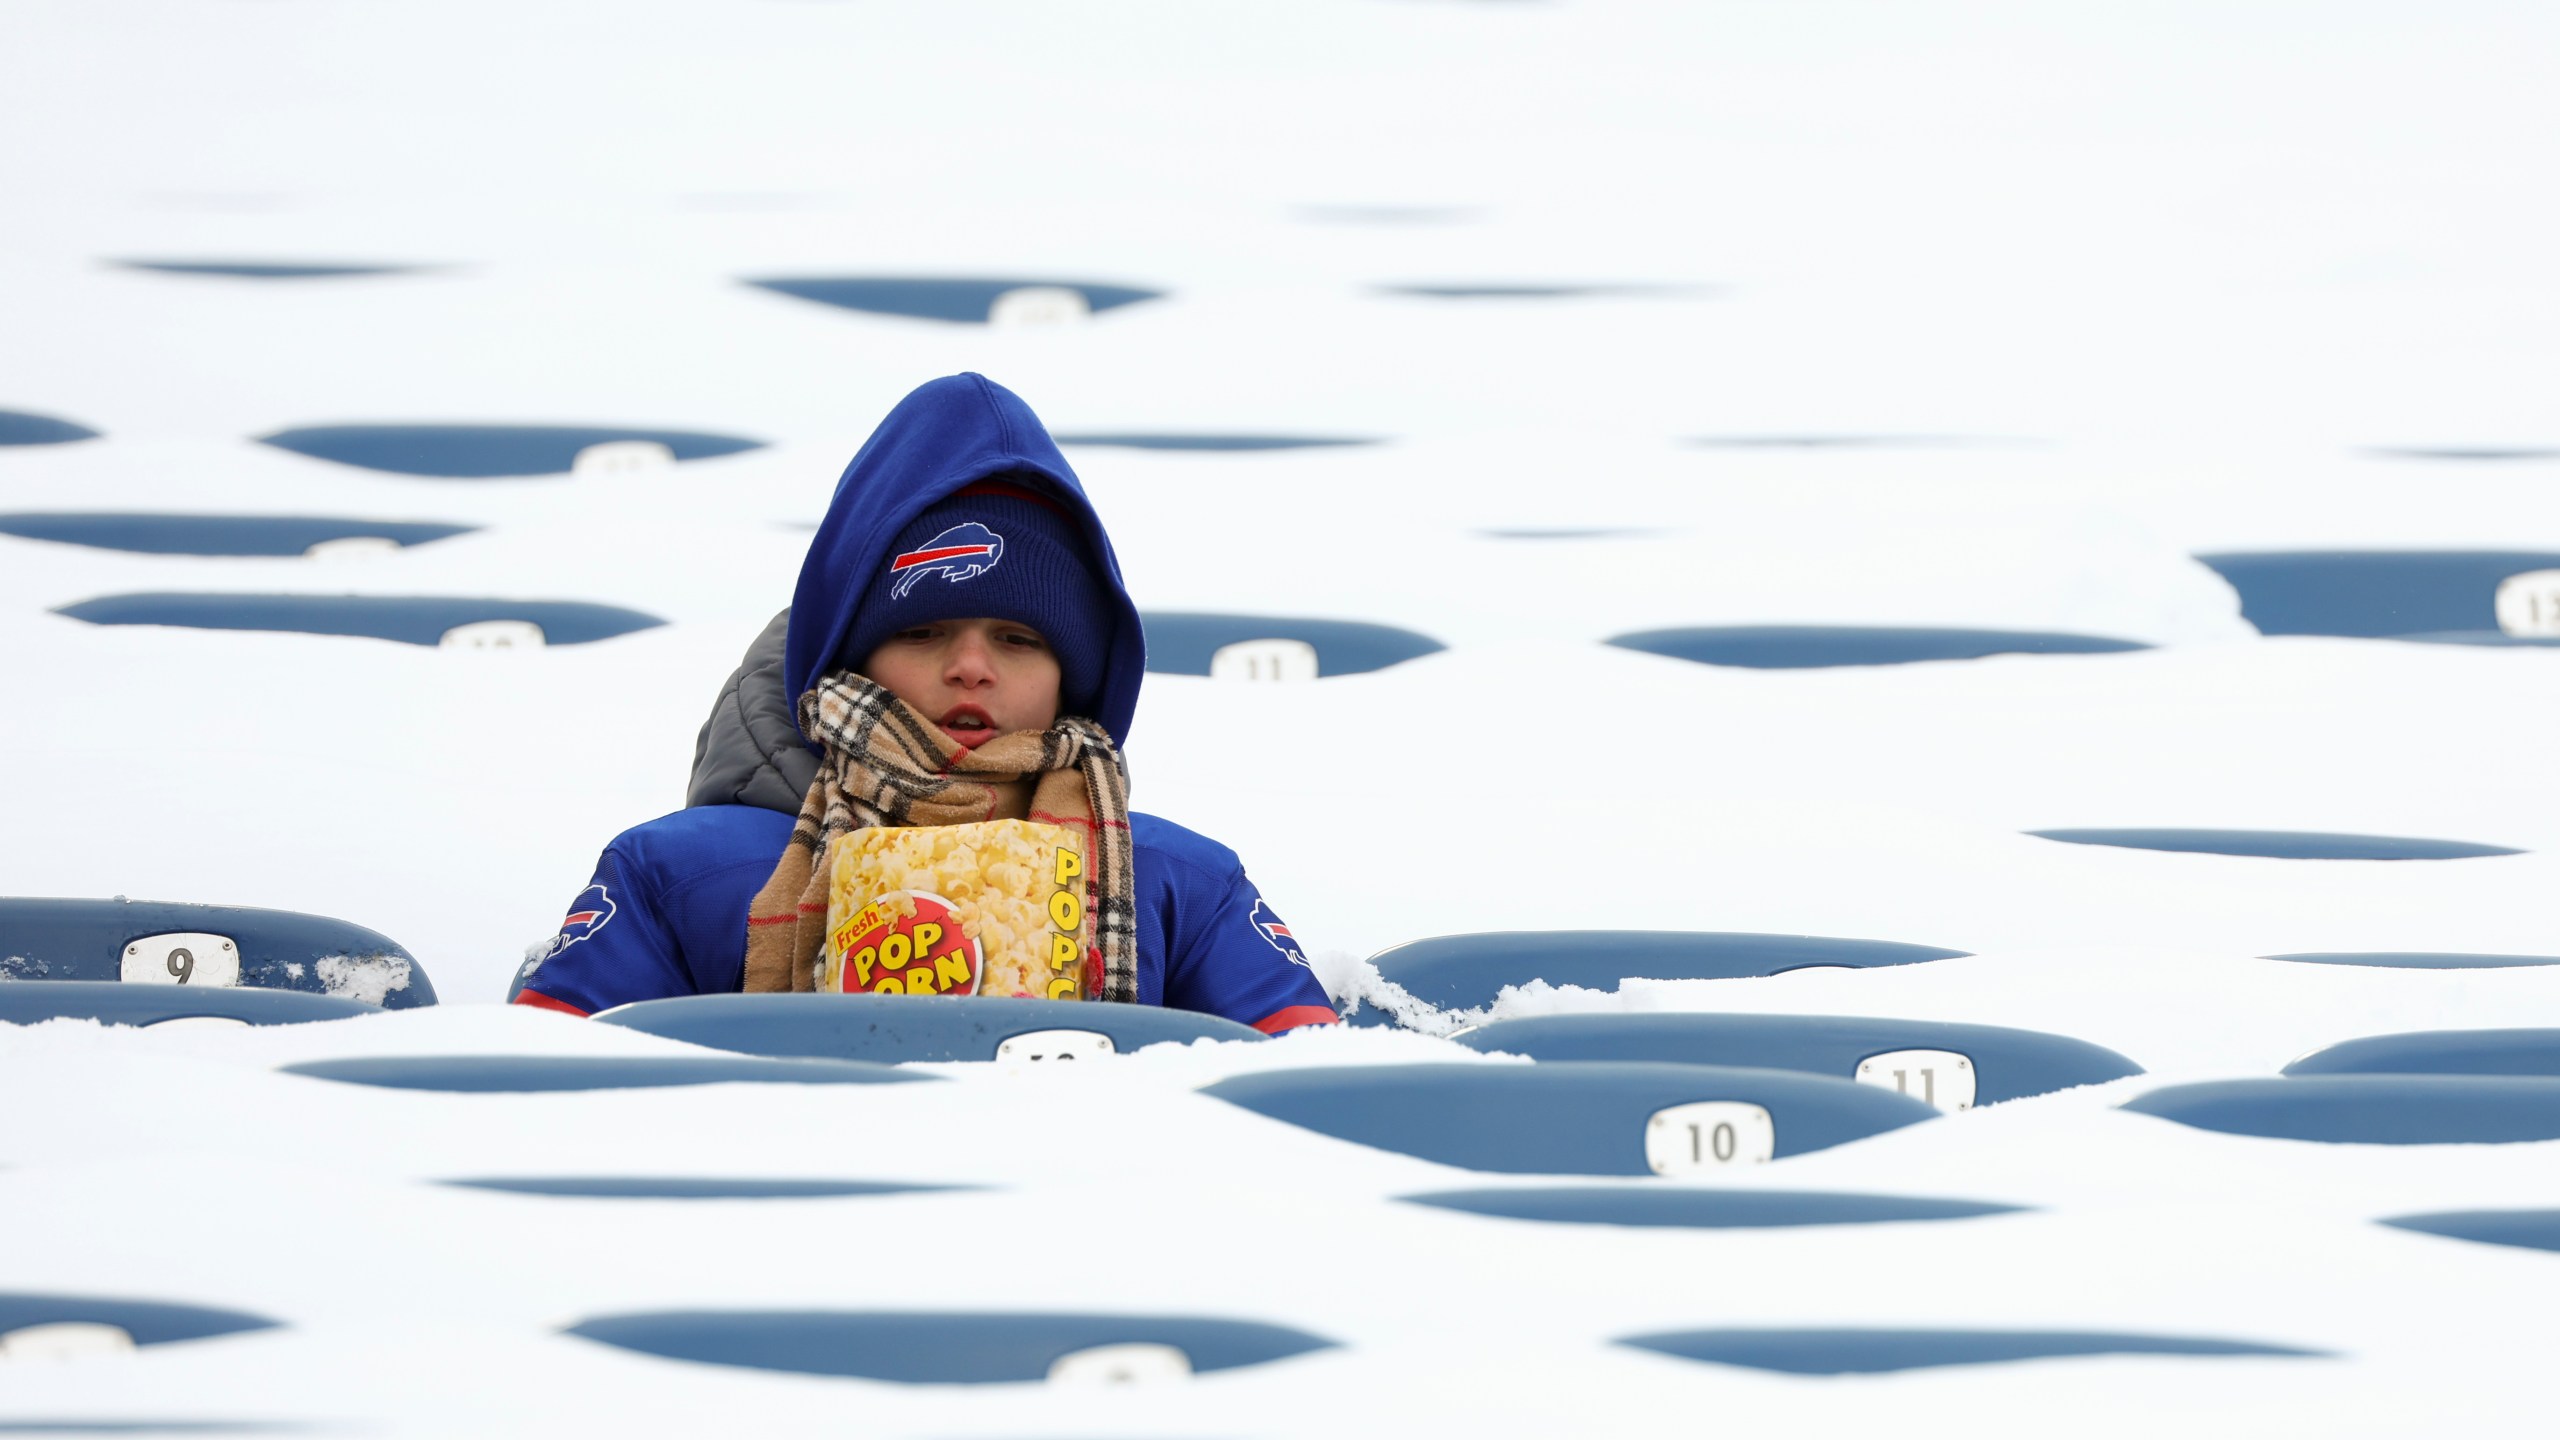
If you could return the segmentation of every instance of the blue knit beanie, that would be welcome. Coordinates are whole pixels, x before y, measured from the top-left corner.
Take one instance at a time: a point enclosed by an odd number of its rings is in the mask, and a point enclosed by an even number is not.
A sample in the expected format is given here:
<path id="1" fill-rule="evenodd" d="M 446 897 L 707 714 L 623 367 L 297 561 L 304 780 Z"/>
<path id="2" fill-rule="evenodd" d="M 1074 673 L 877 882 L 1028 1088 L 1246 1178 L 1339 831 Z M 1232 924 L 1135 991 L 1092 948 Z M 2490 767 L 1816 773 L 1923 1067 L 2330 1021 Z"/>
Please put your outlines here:
<path id="1" fill-rule="evenodd" d="M 972 484 L 927 508 L 897 534 L 882 570 L 870 578 L 837 663 L 858 669 L 889 636 L 907 628 L 949 620 L 985 617 L 1021 623 L 1040 632 L 1060 665 L 1060 714 L 1089 715 L 1097 700 L 1114 619 L 1075 522 L 1063 507 L 1031 488 L 999 478 Z"/>

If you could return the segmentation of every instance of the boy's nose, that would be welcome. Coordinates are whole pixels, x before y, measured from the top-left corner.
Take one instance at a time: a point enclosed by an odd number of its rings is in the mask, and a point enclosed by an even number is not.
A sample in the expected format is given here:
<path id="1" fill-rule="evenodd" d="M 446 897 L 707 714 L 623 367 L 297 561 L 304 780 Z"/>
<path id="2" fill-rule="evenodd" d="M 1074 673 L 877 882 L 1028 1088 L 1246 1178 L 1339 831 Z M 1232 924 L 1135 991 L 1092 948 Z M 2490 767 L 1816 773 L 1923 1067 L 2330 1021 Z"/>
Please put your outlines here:
<path id="1" fill-rule="evenodd" d="M 952 683 L 964 685 L 984 684 L 995 677 L 990 649 L 984 638 L 973 633 L 964 633 L 956 637 L 949 655 L 947 670 Z"/>

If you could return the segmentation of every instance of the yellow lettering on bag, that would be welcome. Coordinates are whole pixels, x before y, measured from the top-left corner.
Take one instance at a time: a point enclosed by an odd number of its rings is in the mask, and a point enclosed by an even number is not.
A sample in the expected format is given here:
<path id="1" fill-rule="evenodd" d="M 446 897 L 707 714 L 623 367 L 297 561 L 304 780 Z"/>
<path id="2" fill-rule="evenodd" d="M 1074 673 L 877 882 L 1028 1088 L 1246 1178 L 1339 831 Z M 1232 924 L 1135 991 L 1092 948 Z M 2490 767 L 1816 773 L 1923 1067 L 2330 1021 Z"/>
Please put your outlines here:
<path id="1" fill-rule="evenodd" d="M 943 927 L 931 922 L 919 922 L 913 929 L 913 951 L 918 956 L 930 954 L 940 940 L 944 932 Z"/>
<path id="2" fill-rule="evenodd" d="M 902 969 L 913 955 L 912 942 L 905 934 L 892 933 L 881 941 L 879 959 L 883 967 L 892 970 Z"/>
<path id="3" fill-rule="evenodd" d="M 1074 1000 L 1078 998 L 1080 986 L 1077 979 L 1062 977 L 1052 981 L 1048 988 L 1048 998 L 1055 1000 Z"/>
<path id="4" fill-rule="evenodd" d="M 1051 939 L 1051 953 L 1049 963 L 1053 969 L 1063 969 L 1075 964 L 1079 957 L 1078 948 L 1075 938 L 1065 934 L 1052 934 Z"/>
<path id="5" fill-rule="evenodd" d="M 1081 898 L 1073 889 L 1062 889 L 1053 893 L 1048 904 L 1049 916 L 1056 929 L 1063 932 L 1076 932 L 1080 930 L 1083 913 Z"/>
<path id="6" fill-rule="evenodd" d="M 937 957 L 934 961 L 936 978 L 940 981 L 942 990 L 953 989 L 965 985 L 970 978 L 970 967 L 967 954 L 956 951 Z"/>
<path id="7" fill-rule="evenodd" d="M 877 959 L 877 951 L 871 947 L 865 947 L 850 957 L 855 970 L 857 986 L 868 986 L 871 981 L 871 971 Z"/>
<path id="8" fill-rule="evenodd" d="M 874 993 L 887 994 L 896 994 L 905 993 L 905 988 L 899 976 L 893 974 L 882 976 L 872 988 Z"/>
<path id="9" fill-rule="evenodd" d="M 1079 854 L 1061 843 L 1056 850 L 1055 875 L 1054 884 L 1063 887 L 1082 874 L 1082 869 Z"/>

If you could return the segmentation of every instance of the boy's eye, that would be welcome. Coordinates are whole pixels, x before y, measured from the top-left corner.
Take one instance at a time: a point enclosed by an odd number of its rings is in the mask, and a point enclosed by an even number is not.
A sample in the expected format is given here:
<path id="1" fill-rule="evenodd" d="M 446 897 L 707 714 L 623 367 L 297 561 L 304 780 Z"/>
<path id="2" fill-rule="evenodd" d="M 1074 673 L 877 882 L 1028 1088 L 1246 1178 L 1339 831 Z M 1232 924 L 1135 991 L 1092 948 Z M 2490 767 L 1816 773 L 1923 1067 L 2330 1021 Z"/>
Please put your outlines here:
<path id="1" fill-rule="evenodd" d="M 921 641 L 933 639 L 937 633 L 937 627 L 928 625 L 911 627 L 895 632 L 893 638 L 908 641 Z"/>
<path id="2" fill-rule="evenodd" d="M 1037 649 L 1046 649 L 1046 643 L 1043 637 L 1034 632 L 1016 630 L 1005 632 L 1001 638 L 1008 645 Z"/>

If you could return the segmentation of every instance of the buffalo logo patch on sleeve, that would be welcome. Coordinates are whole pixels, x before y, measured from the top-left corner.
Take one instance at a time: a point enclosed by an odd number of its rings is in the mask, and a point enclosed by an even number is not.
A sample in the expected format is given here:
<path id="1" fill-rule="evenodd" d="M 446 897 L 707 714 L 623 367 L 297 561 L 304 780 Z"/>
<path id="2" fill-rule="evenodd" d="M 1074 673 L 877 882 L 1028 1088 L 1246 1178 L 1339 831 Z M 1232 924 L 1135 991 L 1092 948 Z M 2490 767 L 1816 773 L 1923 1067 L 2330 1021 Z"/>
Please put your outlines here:
<path id="1" fill-rule="evenodd" d="M 1309 962 L 1287 924 L 1279 918 L 1267 901 L 1258 897 L 1250 914 L 1251 923 L 1269 944 L 1291 962 L 1304 967 L 1309 966 Z"/>
<path id="2" fill-rule="evenodd" d="M 561 928 L 538 959 L 548 960 L 602 929 L 617 911 L 606 886 L 599 883 L 582 892 L 570 906 Z"/>
<path id="3" fill-rule="evenodd" d="M 918 548 L 895 555 L 890 562 L 893 598 L 903 598 L 924 576 L 939 573 L 950 582 L 964 581 L 994 568 L 1003 553 L 1004 539 L 981 523 L 967 522 L 943 531 Z"/>

